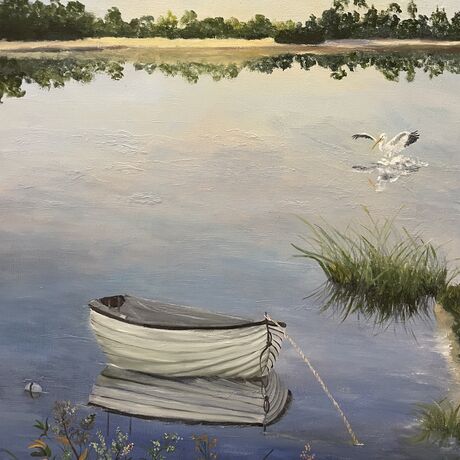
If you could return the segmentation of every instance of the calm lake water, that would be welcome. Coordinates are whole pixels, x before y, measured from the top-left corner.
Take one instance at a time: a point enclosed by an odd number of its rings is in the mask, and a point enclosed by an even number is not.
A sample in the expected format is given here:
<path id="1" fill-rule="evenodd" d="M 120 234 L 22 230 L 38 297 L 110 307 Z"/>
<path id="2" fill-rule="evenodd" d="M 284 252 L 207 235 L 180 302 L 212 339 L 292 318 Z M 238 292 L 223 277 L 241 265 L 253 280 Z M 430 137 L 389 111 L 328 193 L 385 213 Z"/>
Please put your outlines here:
<path id="1" fill-rule="evenodd" d="M 401 328 L 377 329 L 353 317 L 344 322 L 320 313 L 317 301 L 304 298 L 325 281 L 317 266 L 294 257 L 292 246 L 306 230 L 296 215 L 315 220 L 323 217 L 335 225 L 364 221 L 363 204 L 376 216 L 393 216 L 399 209 L 398 224 L 422 231 L 426 238 L 442 245 L 451 259 L 460 255 L 460 201 L 458 137 L 460 114 L 460 76 L 449 71 L 432 79 L 420 69 L 413 80 L 388 81 L 377 68 L 358 69 L 342 79 L 331 78 L 331 68 L 312 66 L 307 73 L 298 63 L 266 73 L 243 67 L 236 78 L 214 81 L 215 69 L 193 84 L 166 67 L 137 70 L 128 62 L 119 81 L 99 72 L 89 84 L 69 80 L 63 88 L 45 90 L 30 82 L 21 85 L 26 94 L 20 98 L 4 98 L 0 110 L 1 211 L 0 278 L 2 298 L 0 305 L 0 444 L 25 458 L 34 419 L 47 417 L 54 400 L 66 399 L 83 404 L 105 362 L 88 325 L 88 299 L 124 292 L 246 316 L 261 317 L 265 311 L 288 323 L 288 328 L 340 401 L 365 447 L 352 447 L 340 419 L 299 357 L 286 342 L 275 369 L 293 395 L 293 403 L 283 418 L 264 433 L 258 428 L 205 427 L 133 420 L 133 440 L 139 447 L 165 432 L 176 431 L 184 437 L 204 432 L 217 437 L 220 459 L 261 459 L 273 448 L 270 459 L 295 459 L 308 441 L 319 459 L 395 459 L 452 458 L 450 452 L 412 445 L 407 438 L 413 434 L 415 404 L 442 398 L 456 385 L 444 355 L 445 345 L 435 323 L 416 322 L 411 326 L 416 338 Z M 374 163 L 380 156 L 368 144 L 351 140 L 353 132 L 396 133 L 404 129 L 419 129 L 422 138 L 407 153 L 429 165 L 377 191 L 371 183 L 376 177 L 354 171 L 353 166 Z M 38 381 L 47 393 L 34 401 L 23 392 L 25 378 Z M 109 424 L 128 430 L 128 419 L 113 415 Z M 193 445 L 186 440 L 177 458 L 188 458 Z M 11 75 L 13 63 L 2 61 L 0 73 Z M 53 65 L 41 65 L 36 77 L 45 75 Z M 22 77 L 29 76 L 35 65 L 28 63 Z"/>
<path id="2" fill-rule="evenodd" d="M 215 0 L 211 2 L 207 0 L 158 0 L 154 2 L 150 0 L 88 0 L 84 2 L 88 10 L 100 15 L 104 15 L 108 8 L 115 6 L 119 8 L 126 17 L 137 17 L 148 14 L 156 16 L 164 14 L 167 10 L 171 10 L 180 16 L 186 10 L 194 9 L 200 17 L 213 16 L 229 17 L 233 16 L 243 19 L 247 19 L 258 13 L 264 14 L 268 17 L 279 20 L 291 19 L 296 20 L 305 20 L 311 14 L 319 14 L 333 3 L 329 0 L 291 0 L 287 3 L 274 0 L 254 0 L 250 2 L 239 0 L 228 1 L 222 0 Z M 459 10 L 458 0 L 416 0 L 420 13 L 429 14 L 438 7 L 444 7 L 450 15 Z M 373 4 L 378 8 L 385 8 L 391 0 L 375 0 L 367 3 Z M 405 9 L 409 2 L 405 0 L 397 1 Z"/>

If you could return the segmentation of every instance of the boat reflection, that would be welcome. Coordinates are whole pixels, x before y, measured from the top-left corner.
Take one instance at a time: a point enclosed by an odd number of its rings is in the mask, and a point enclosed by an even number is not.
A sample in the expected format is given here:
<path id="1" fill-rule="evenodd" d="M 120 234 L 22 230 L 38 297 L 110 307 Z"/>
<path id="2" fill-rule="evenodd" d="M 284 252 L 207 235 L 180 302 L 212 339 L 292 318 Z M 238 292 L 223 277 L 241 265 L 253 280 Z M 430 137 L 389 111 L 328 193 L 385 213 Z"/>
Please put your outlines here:
<path id="1" fill-rule="evenodd" d="M 142 418 L 178 421 L 189 423 L 244 425 L 266 426 L 275 422 L 285 413 L 291 399 L 291 392 L 284 387 L 277 374 L 273 372 L 261 379 L 253 380 L 245 380 L 214 378 L 166 378 L 122 369 L 111 366 L 107 366 L 98 377 L 89 398 L 89 404 L 100 407 L 109 411 Z"/>

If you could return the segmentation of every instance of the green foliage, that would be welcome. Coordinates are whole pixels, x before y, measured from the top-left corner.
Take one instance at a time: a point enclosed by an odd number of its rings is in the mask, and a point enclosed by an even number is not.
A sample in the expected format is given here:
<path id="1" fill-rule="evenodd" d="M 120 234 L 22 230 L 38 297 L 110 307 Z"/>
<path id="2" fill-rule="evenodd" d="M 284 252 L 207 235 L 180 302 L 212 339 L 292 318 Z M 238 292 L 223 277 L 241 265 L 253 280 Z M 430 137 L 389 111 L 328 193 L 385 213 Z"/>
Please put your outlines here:
<path id="1" fill-rule="evenodd" d="M 430 315 L 435 300 L 443 294 L 453 275 L 449 271 L 445 260 L 438 255 L 438 249 L 418 235 L 412 235 L 405 229 L 397 230 L 393 224 L 393 219 L 375 220 L 367 210 L 369 225 L 361 225 L 356 228 L 351 226 L 343 232 L 326 224 L 320 225 L 304 221 L 309 230 L 309 235 L 305 240 L 307 244 L 306 248 L 293 245 L 300 253 L 299 257 L 305 257 L 317 263 L 326 275 L 327 280 L 324 290 L 320 293 L 325 296 L 323 309 L 334 309 L 344 320 L 351 314 L 361 314 L 367 319 L 373 319 L 376 324 L 384 324 L 395 322 L 404 324 L 414 317 L 426 317 Z"/>
<path id="2" fill-rule="evenodd" d="M 404 18 L 402 9 L 398 3 L 390 3 L 386 9 L 378 10 L 373 6 L 369 7 L 364 0 L 354 0 L 352 7 L 349 0 L 334 0 L 332 7 L 324 11 L 320 18 L 316 19 L 313 25 L 308 20 L 305 25 L 306 33 L 312 26 L 316 30 L 322 30 L 323 39 L 366 38 L 386 38 L 409 39 L 418 38 L 444 40 L 448 39 L 455 40 L 460 38 L 460 14 L 456 13 L 450 21 L 444 9 L 437 8 L 429 17 L 422 15 L 417 15 L 418 9 L 416 3 L 411 0 L 407 8 L 408 18 Z M 305 33 L 303 40 L 299 31 L 290 35 L 279 32 L 275 36 L 275 41 L 282 43 L 318 43 L 319 35 Z M 364 12 L 355 10 L 354 7 L 364 10 Z"/>
<path id="3" fill-rule="evenodd" d="M 24 96 L 25 92 L 22 88 L 23 82 L 32 83 L 36 83 L 40 88 L 47 89 L 64 87 L 66 82 L 71 81 L 77 81 L 83 83 L 90 83 L 98 73 L 104 73 L 114 80 L 120 80 L 123 76 L 123 66 L 120 62 L 97 59 L 77 60 L 69 58 L 63 59 L 12 59 L 5 57 L 0 57 L 0 104 L 4 96 L 19 98 Z"/>
<path id="4" fill-rule="evenodd" d="M 173 454 L 176 450 L 178 443 L 183 440 L 178 434 L 174 433 L 164 433 L 161 440 L 157 440 L 151 441 L 150 446 L 147 450 L 148 458 L 143 460 L 166 460 L 166 456 L 169 454 Z"/>
<path id="5" fill-rule="evenodd" d="M 122 15 L 119 9 L 115 7 L 111 7 L 107 12 L 104 18 L 104 23 L 101 30 L 97 31 L 96 35 L 104 35 L 118 37 L 128 36 L 132 36 L 131 29 L 132 25 L 128 24 L 123 20 Z"/>
<path id="6" fill-rule="evenodd" d="M 178 24 L 178 18 L 169 10 L 166 15 L 158 18 L 155 30 L 157 36 L 169 38 L 177 38 L 178 36 L 177 28 Z"/>
<path id="7" fill-rule="evenodd" d="M 316 458 L 316 456 L 312 451 L 311 445 L 308 443 L 306 444 L 305 444 L 304 448 L 300 455 L 300 460 L 315 460 Z"/>
<path id="8" fill-rule="evenodd" d="M 452 18 L 451 21 L 451 29 L 450 38 L 453 40 L 460 40 L 460 12 L 456 12 Z"/>
<path id="9" fill-rule="evenodd" d="M 38 0 L 32 3 L 27 0 L 1 0 L 0 5 L 0 38 L 5 38 L 11 40 L 72 39 L 94 36 L 96 19 L 94 15 L 85 11 L 85 6 L 78 1 L 70 1 L 65 5 L 56 0 L 52 0 L 48 5 Z"/>
<path id="10" fill-rule="evenodd" d="M 449 312 L 455 315 L 460 315 L 460 287 L 459 283 L 454 285 L 450 285 L 446 288 L 442 294 L 439 299 L 439 303 Z"/>
<path id="11" fill-rule="evenodd" d="M 36 429 L 40 430 L 40 434 L 39 436 L 40 438 L 45 437 L 47 437 L 50 429 L 50 426 L 48 422 L 48 417 L 44 422 L 39 420 L 36 420 L 34 426 Z"/>
<path id="12" fill-rule="evenodd" d="M 80 416 L 77 407 L 66 401 L 58 401 L 54 403 L 53 414 L 53 422 L 36 420 L 34 426 L 39 432 L 38 437 L 28 446 L 32 451 L 30 456 L 48 460 L 131 460 L 134 444 L 130 442 L 128 434 L 124 433 L 117 427 L 111 440 L 107 439 L 99 429 L 94 436 L 93 432 L 96 418 L 95 414 Z M 149 459 L 144 457 L 143 460 L 165 460 L 170 454 L 174 454 L 178 444 L 183 440 L 177 433 L 165 433 L 160 440 L 152 440 L 145 453 Z M 5 449 L 0 450 L 14 460 L 18 459 L 13 453 Z"/>
<path id="13" fill-rule="evenodd" d="M 411 19 L 415 20 L 418 10 L 417 6 L 414 1 L 415 0 L 410 0 L 407 7 L 407 11 L 411 18 Z"/>
<path id="14" fill-rule="evenodd" d="M 388 54 L 363 52 L 338 55 L 284 54 L 276 56 L 258 58 L 239 64 L 216 64 L 189 61 L 168 63 L 152 61 L 134 63 L 134 69 L 152 74 L 158 72 L 168 76 L 180 76 L 190 83 L 196 84 L 203 75 L 208 75 L 215 81 L 236 78 L 244 68 L 250 71 L 270 74 L 276 70 L 285 70 L 297 65 L 305 72 L 316 66 L 329 70 L 331 78 L 341 80 L 357 70 L 372 67 L 383 74 L 387 80 L 398 81 L 402 73 L 408 81 L 413 81 L 417 71 L 426 73 L 431 79 L 446 72 L 460 74 L 460 57 L 455 54 L 428 54 L 424 53 L 402 54 L 392 53 Z M 0 57 L 0 104 L 4 97 L 20 98 L 25 96 L 24 83 L 34 83 L 44 89 L 61 88 L 69 81 L 77 81 L 83 83 L 90 83 L 97 74 L 104 74 L 115 80 L 123 79 L 125 62 L 121 60 L 112 60 L 104 58 L 61 58 L 23 59 Z"/>
<path id="15" fill-rule="evenodd" d="M 441 39 L 445 39 L 450 38 L 451 32 L 451 25 L 444 9 L 440 10 L 439 8 L 436 8 L 436 11 L 433 12 L 431 16 L 431 31 L 434 38 Z"/>
<path id="16" fill-rule="evenodd" d="M 457 55 L 431 54 L 421 53 L 403 54 L 393 53 L 381 54 L 360 52 L 338 55 L 285 54 L 277 56 L 260 58 L 247 63 L 245 67 L 252 71 L 270 73 L 279 68 L 283 70 L 290 68 L 297 63 L 303 70 L 307 71 L 316 66 L 331 70 L 331 78 L 341 80 L 357 70 L 372 67 L 383 74 L 388 81 L 398 81 L 401 74 L 405 74 L 407 81 L 413 81 L 417 70 L 426 73 L 431 79 L 445 72 L 460 73 L 460 60 Z"/>
<path id="17" fill-rule="evenodd" d="M 398 3 L 390 3 L 388 7 L 379 11 L 374 6 L 368 7 L 366 0 L 333 0 L 332 6 L 324 11 L 319 18 L 312 16 L 303 24 L 291 21 L 273 22 L 261 14 L 257 14 L 246 23 L 235 18 L 209 17 L 200 20 L 194 10 L 185 11 L 180 20 L 171 10 L 156 20 L 151 16 L 143 16 L 125 22 L 119 9 L 115 7 L 109 9 L 103 19 L 97 17 L 85 10 L 85 5 L 78 1 L 69 1 L 66 5 L 59 0 L 51 0 L 49 4 L 39 0 L 0 0 L 0 38 L 11 40 L 72 39 L 107 36 L 122 37 L 211 38 L 232 38 L 255 39 L 274 37 L 278 43 L 319 43 L 327 39 L 356 38 L 415 38 L 460 39 L 460 13 L 456 13 L 450 21 L 444 9 L 437 8 L 430 16 L 417 15 L 418 9 L 413 0 L 407 6 L 408 19 L 402 17 L 402 9 Z"/>
<path id="18" fill-rule="evenodd" d="M 222 79 L 230 79 L 235 78 L 238 76 L 241 69 L 235 64 L 210 64 L 198 62 L 180 62 L 172 64 L 164 63 L 135 63 L 134 68 L 139 71 L 143 70 L 152 75 L 155 72 L 159 72 L 166 76 L 180 76 L 188 82 L 193 84 L 198 82 L 201 75 L 209 75 L 215 81 L 219 81 Z"/>
<path id="19" fill-rule="evenodd" d="M 260 39 L 273 36 L 275 32 L 275 29 L 270 20 L 261 14 L 256 14 L 254 18 L 250 19 L 242 28 L 242 37 L 248 39 Z"/>
<path id="20" fill-rule="evenodd" d="M 132 460 L 130 455 L 134 447 L 133 443 L 129 442 L 128 435 L 124 433 L 117 427 L 114 437 L 109 446 L 101 430 L 96 432 L 97 440 L 90 444 L 91 448 L 94 450 L 97 460 Z"/>
<path id="21" fill-rule="evenodd" d="M 92 413 L 85 417 L 79 417 L 77 408 L 67 401 L 60 401 L 55 403 L 53 410 L 53 415 L 54 423 L 50 425 L 47 418 L 44 422 L 37 420 L 34 426 L 40 433 L 38 437 L 28 446 L 32 451 L 30 455 L 33 457 L 52 459 L 59 458 L 53 455 L 53 450 L 57 450 L 61 452 L 61 459 L 87 460 L 89 453 L 88 445 L 96 416 Z"/>
<path id="22" fill-rule="evenodd" d="M 183 26 L 186 26 L 196 22 L 198 17 L 196 12 L 193 10 L 186 10 L 180 20 L 180 24 Z"/>
<path id="23" fill-rule="evenodd" d="M 326 37 L 325 29 L 320 25 L 317 19 L 313 14 L 308 21 L 306 21 L 305 25 L 298 24 L 295 28 L 280 30 L 278 32 L 275 36 L 275 41 L 279 43 L 293 43 L 300 44 L 304 43 L 315 44 L 323 42 Z"/>
<path id="24" fill-rule="evenodd" d="M 460 405 L 453 405 L 453 403 L 445 399 L 438 402 L 427 404 L 419 404 L 419 417 L 420 421 L 419 430 L 419 434 L 413 439 L 417 442 L 434 442 L 443 445 L 449 443 L 453 440 L 460 441 Z"/>
<path id="25" fill-rule="evenodd" d="M 438 300 L 439 304 L 448 312 L 452 315 L 453 319 L 452 331 L 453 331 L 459 341 L 460 341 L 460 284 L 456 284 L 447 286 L 443 293 L 440 296 Z"/>
<path id="26" fill-rule="evenodd" d="M 227 20 L 221 17 L 207 18 L 200 20 L 194 11 L 186 11 L 179 21 L 177 17 L 173 12 L 169 11 L 163 16 L 158 17 L 157 21 L 151 16 L 143 16 L 139 18 L 135 18 L 128 22 L 124 20 L 120 11 L 117 7 L 113 7 L 108 10 L 103 19 L 97 18 L 92 14 L 85 11 L 85 6 L 77 1 L 69 1 L 66 6 L 58 0 L 51 0 L 50 5 L 38 0 L 34 1 L 24 0 L 0 0 L 0 38 L 11 40 L 68 39 L 109 36 L 118 37 L 137 37 L 141 38 L 152 37 L 181 38 L 235 38 L 256 39 L 274 36 L 276 28 L 264 15 L 258 14 L 247 22 L 241 22 L 234 18 Z"/>

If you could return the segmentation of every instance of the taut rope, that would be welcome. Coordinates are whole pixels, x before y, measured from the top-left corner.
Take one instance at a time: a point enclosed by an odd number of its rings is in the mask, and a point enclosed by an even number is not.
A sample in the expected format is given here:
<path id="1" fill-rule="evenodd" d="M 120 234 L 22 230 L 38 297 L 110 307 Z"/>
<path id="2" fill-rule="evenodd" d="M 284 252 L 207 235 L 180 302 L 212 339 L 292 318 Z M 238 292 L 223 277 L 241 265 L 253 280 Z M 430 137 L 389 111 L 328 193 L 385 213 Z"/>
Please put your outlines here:
<path id="1" fill-rule="evenodd" d="M 279 327 L 283 332 L 285 338 L 289 341 L 292 346 L 297 352 L 305 363 L 309 368 L 320 385 L 325 393 L 328 397 L 338 412 L 341 417 L 350 436 L 352 440 L 353 445 L 358 446 L 363 446 L 364 444 L 359 441 L 352 428 L 346 416 L 340 406 L 331 393 L 319 374 L 294 340 L 286 333 L 285 328 L 281 327 L 279 323 L 271 318 L 266 312 L 264 317 Z"/>
<path id="2" fill-rule="evenodd" d="M 267 359 L 267 363 L 264 368 L 268 371 L 270 370 L 269 367 L 268 362 L 270 355 L 270 349 L 272 345 L 272 334 L 269 327 L 269 322 L 267 318 L 265 318 L 266 327 L 267 333 L 267 340 L 265 348 L 262 351 L 259 358 L 259 362 L 262 379 L 261 393 L 264 401 L 263 406 L 264 414 L 265 412 L 263 427 L 265 433 L 266 429 L 266 420 L 268 413 L 270 410 L 270 401 L 268 396 L 266 393 L 266 389 L 265 380 L 263 376 L 264 372 L 264 369 L 262 365 L 262 360 L 265 352 L 268 352 Z"/>

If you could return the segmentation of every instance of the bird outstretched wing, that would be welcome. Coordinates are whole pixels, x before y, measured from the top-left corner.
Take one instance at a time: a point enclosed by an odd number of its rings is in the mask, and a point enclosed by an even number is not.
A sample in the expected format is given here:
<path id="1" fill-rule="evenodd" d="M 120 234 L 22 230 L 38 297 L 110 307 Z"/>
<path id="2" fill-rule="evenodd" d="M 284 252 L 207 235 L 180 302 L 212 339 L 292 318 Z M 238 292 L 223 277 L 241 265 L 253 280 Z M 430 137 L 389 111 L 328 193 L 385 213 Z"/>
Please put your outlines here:
<path id="1" fill-rule="evenodd" d="M 409 146 L 417 141 L 420 137 L 418 131 L 403 131 L 397 135 L 387 143 L 389 147 L 394 153 L 398 153 Z"/>
<path id="2" fill-rule="evenodd" d="M 352 138 L 356 140 L 361 138 L 365 139 L 369 139 L 374 141 L 375 142 L 378 140 L 371 135 L 366 133 L 358 133 L 353 135 L 352 134 Z"/>
<path id="3" fill-rule="evenodd" d="M 420 137 L 418 131 L 414 131 L 409 134 L 409 135 L 405 145 L 407 147 L 412 144 L 416 142 Z"/>

